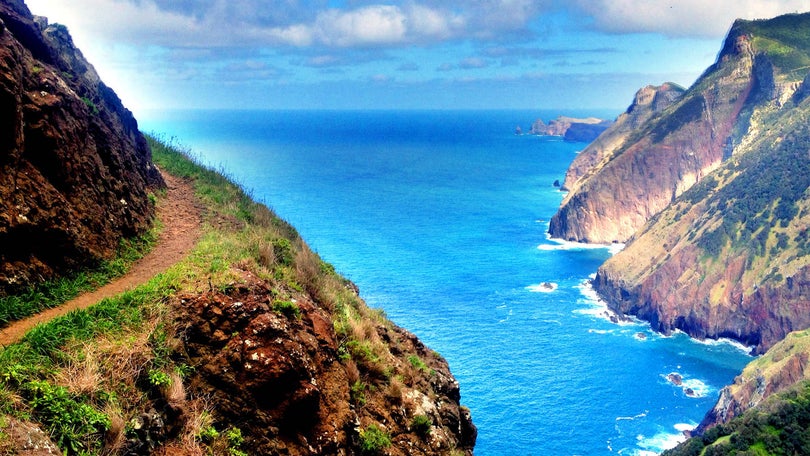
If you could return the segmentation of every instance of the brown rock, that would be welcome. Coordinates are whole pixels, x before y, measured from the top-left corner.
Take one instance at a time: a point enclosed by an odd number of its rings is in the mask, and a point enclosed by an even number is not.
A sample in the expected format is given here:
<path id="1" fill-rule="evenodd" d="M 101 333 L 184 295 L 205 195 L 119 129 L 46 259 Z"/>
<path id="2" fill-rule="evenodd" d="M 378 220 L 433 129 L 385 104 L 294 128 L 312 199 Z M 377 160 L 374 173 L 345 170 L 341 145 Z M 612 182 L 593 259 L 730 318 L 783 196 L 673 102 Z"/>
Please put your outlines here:
<path id="1" fill-rule="evenodd" d="M 73 269 L 93 264 L 114 254 L 120 239 L 138 234 L 148 227 L 154 208 L 147 195 L 149 188 L 161 186 L 163 181 L 151 162 L 150 151 L 130 112 L 125 109 L 113 91 L 101 82 L 91 65 L 87 63 L 63 26 L 48 26 L 43 18 L 35 20 L 22 2 L 14 0 L 0 3 L 0 20 L 4 25 L 0 40 L 0 214 L 0 295 Z"/>

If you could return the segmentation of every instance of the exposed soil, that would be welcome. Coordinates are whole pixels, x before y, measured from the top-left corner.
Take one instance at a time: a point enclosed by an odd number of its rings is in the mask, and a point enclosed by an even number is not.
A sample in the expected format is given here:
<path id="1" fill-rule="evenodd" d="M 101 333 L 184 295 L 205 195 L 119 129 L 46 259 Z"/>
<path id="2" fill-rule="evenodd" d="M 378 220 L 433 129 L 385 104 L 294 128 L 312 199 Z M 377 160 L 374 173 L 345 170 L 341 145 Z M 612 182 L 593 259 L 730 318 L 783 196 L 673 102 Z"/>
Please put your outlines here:
<path id="1" fill-rule="evenodd" d="M 196 198 L 190 184 L 182 179 L 163 173 L 163 177 L 167 185 L 167 195 L 158 204 L 157 215 L 164 227 L 155 246 L 148 254 L 133 264 L 128 273 L 92 292 L 85 293 L 58 307 L 49 309 L 25 319 L 14 323 L 0 331 L 0 345 L 5 346 L 15 342 L 36 325 L 45 322 L 74 310 L 86 308 L 105 298 L 111 297 L 142 284 L 184 258 L 190 251 L 201 234 L 201 220 L 202 206 Z"/>

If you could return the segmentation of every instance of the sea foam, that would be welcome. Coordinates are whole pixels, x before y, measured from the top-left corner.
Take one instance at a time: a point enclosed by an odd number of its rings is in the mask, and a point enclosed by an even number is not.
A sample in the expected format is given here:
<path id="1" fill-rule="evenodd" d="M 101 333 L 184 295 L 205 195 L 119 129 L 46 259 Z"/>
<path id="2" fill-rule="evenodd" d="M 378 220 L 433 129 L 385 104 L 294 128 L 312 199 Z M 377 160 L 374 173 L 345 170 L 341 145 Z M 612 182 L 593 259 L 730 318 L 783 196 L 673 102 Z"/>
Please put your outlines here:
<path id="1" fill-rule="evenodd" d="M 545 251 L 568 250 L 576 251 L 577 250 L 607 249 L 610 254 L 614 255 L 621 251 L 626 245 L 622 243 L 602 244 L 594 244 L 568 241 L 557 238 L 552 238 L 548 231 L 546 234 L 546 239 L 549 243 L 537 245 L 537 249 Z"/>

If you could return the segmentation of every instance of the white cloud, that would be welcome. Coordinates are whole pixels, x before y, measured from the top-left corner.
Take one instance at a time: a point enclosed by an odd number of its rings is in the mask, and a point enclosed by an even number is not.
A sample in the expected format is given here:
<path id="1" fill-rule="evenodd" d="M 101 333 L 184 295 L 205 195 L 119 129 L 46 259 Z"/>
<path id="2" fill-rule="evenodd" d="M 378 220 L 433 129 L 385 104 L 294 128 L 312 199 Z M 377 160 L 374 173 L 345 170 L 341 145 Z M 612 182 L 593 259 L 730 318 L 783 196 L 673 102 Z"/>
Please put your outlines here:
<path id="1" fill-rule="evenodd" d="M 155 45 L 171 47 L 290 46 L 370 47 L 390 45 L 429 44 L 456 38 L 486 38 L 495 36 L 503 30 L 523 29 L 538 12 L 540 2 L 533 0 L 449 0 L 445 2 L 434 0 L 380 0 L 376 2 L 348 2 L 356 7 L 326 8 L 326 1 L 281 0 L 270 7 L 262 0 L 199 0 L 193 1 L 139 0 L 27 0 L 35 14 L 42 14 L 71 25 L 86 35 L 137 45 Z"/>
<path id="2" fill-rule="evenodd" d="M 319 15 L 314 26 L 315 34 L 323 44 L 343 47 L 400 43 L 404 41 L 407 33 L 406 16 L 399 7 L 386 5 L 375 5 L 351 11 L 342 11 L 334 9 L 328 10 Z"/>
<path id="3" fill-rule="evenodd" d="M 669 2 L 654 2 L 647 0 L 576 0 L 571 4 L 594 19 L 594 24 L 598 29 L 615 33 L 653 32 L 676 37 L 706 37 L 715 38 L 724 36 L 735 19 L 760 19 L 773 17 L 781 14 L 806 11 L 810 7 L 806 0 L 681 0 Z"/>

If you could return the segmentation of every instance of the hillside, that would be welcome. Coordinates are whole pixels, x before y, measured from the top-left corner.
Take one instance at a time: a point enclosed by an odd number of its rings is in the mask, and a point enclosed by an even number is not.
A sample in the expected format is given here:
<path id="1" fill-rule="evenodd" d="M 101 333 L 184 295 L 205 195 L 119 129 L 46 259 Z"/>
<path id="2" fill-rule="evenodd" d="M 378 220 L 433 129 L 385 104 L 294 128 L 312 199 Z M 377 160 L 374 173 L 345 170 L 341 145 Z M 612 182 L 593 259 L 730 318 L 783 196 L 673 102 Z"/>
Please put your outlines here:
<path id="1" fill-rule="evenodd" d="M 705 454 L 786 454 L 809 454 L 810 447 L 810 384 L 807 380 L 808 342 L 809 331 L 801 331 L 790 335 L 762 357 L 749 365 L 733 384 L 723 389 L 718 403 L 694 432 L 697 436 L 686 441 L 674 449 L 664 452 L 662 456 L 687 456 Z"/>
<path id="2" fill-rule="evenodd" d="M 625 242 L 651 218 L 667 207 L 688 189 L 731 157 L 744 151 L 756 125 L 756 113 L 785 105 L 798 89 L 805 75 L 809 56 L 806 41 L 797 30 L 806 30 L 807 15 L 794 15 L 763 22 L 738 21 L 730 31 L 716 62 L 681 96 L 635 128 L 626 130 L 614 140 L 614 145 L 598 160 L 592 158 L 592 166 L 574 173 L 565 183 L 570 190 L 550 225 L 551 236 L 574 241 L 598 243 Z"/>
<path id="3" fill-rule="evenodd" d="M 0 156 L 0 272 L 0 295 L 20 291 L 32 284 L 99 263 L 114 256 L 122 236 L 131 237 L 144 233 L 150 225 L 155 205 L 147 195 L 163 186 L 160 176 L 151 163 L 147 144 L 130 112 L 124 108 L 116 94 L 101 81 L 93 68 L 76 48 L 64 26 L 48 25 L 44 18 L 34 18 L 20 0 L 0 1 Z"/>
<path id="4" fill-rule="evenodd" d="M 757 89 L 752 92 L 753 101 L 745 106 L 746 128 L 739 131 L 731 155 L 700 183 L 686 192 L 639 230 L 623 252 L 605 263 L 598 271 L 595 285 L 617 312 L 635 315 L 651 322 L 655 329 L 665 332 L 679 329 L 699 338 L 729 337 L 754 347 L 761 354 L 792 331 L 810 326 L 810 301 L 807 229 L 810 217 L 807 189 L 810 185 L 810 143 L 808 81 L 789 68 L 770 63 L 768 51 L 752 49 L 758 65 L 771 71 L 758 77 Z M 784 20 L 776 19 L 771 22 L 756 23 L 738 22 L 730 33 L 729 41 L 747 40 L 754 46 L 763 40 L 753 33 L 781 27 Z M 704 77 L 690 92 L 711 90 Z M 810 15 L 789 16 L 791 22 L 802 18 L 810 27 Z M 804 56 L 810 48 L 797 48 Z M 770 85 L 762 84 L 762 80 L 772 81 Z"/>
<path id="5" fill-rule="evenodd" d="M 3 77 L 0 81 L 0 106 L 8 116 L 2 118 L 4 156 L 0 202 L 6 218 L 0 217 L 0 287 L 0 321 L 5 326 L 124 273 L 151 248 L 162 257 L 161 231 L 178 227 L 152 218 L 156 204 L 164 214 L 174 192 L 183 191 L 191 206 L 192 236 L 193 249 L 168 268 L 120 294 L 44 322 L 0 350 L 0 454 L 211 455 L 244 456 L 250 454 L 471 455 L 478 434 L 445 359 L 377 311 L 367 308 L 355 287 L 309 249 L 294 228 L 225 177 L 194 162 L 188 155 L 157 139 L 142 136 L 134 119 L 76 50 L 66 29 L 32 16 L 20 1 L 0 2 Z M 172 184 L 167 193 L 163 178 Z"/>
<path id="6" fill-rule="evenodd" d="M 806 367 L 810 349 L 803 340 L 807 333 L 790 334 L 810 327 L 810 134 L 810 13 L 757 21 L 735 21 L 715 64 L 676 100 L 615 140 L 622 145 L 600 156 L 592 152 L 569 170 L 571 190 L 552 227 L 578 240 L 629 240 L 625 248 L 599 268 L 592 285 L 619 315 L 640 317 L 665 334 L 679 329 L 698 339 L 731 338 L 752 347 L 753 353 L 766 355 L 751 364 L 724 393 L 696 432 L 705 434 L 699 445 L 695 439 L 672 454 L 698 454 L 717 437 L 721 445 L 737 442 L 735 427 L 768 420 L 767 415 L 784 409 L 785 397 L 806 396 L 800 384 L 809 379 Z M 772 434 L 782 436 L 791 434 L 777 426 Z M 726 454 L 718 446 L 705 454 Z M 741 419 L 729 425 L 735 415 Z"/>

